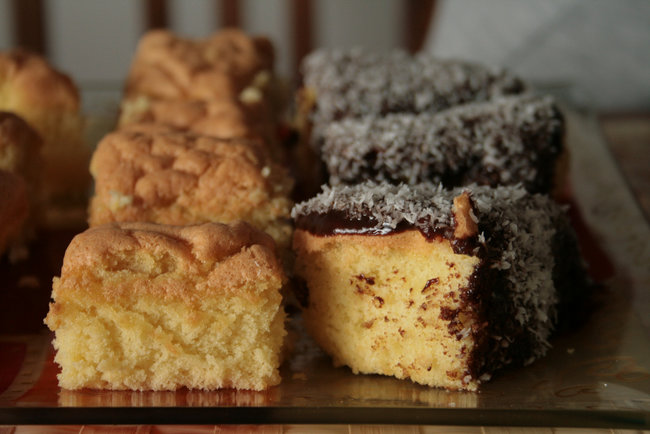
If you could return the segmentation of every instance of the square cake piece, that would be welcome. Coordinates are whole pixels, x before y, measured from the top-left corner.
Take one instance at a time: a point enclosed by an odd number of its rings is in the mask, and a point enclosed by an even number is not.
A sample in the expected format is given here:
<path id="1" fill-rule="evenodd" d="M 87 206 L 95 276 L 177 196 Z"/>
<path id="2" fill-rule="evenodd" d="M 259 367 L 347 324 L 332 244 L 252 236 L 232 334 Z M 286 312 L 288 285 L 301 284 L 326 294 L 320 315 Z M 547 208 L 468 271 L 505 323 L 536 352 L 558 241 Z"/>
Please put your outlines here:
<path id="1" fill-rule="evenodd" d="M 336 365 L 347 365 L 356 373 L 375 373 L 410 379 L 417 383 L 450 389 L 475 390 L 498 369 L 511 364 L 527 364 L 543 356 L 549 347 L 549 338 L 557 323 L 559 311 L 574 314 L 586 292 L 585 276 L 575 238 L 562 209 L 545 195 L 529 195 L 522 187 L 467 187 L 445 190 L 432 184 L 400 185 L 363 183 L 355 186 L 326 187 L 319 196 L 297 205 L 292 212 L 296 225 L 293 246 L 297 256 L 295 273 L 305 282 L 304 291 L 299 292 L 305 325 L 318 344 L 333 358 Z"/>
<path id="2" fill-rule="evenodd" d="M 250 36 L 237 29 L 224 29 L 203 39 L 194 39 L 184 38 L 166 30 L 153 30 L 148 32 L 141 38 L 128 74 L 125 91 L 125 99 L 132 99 L 142 96 L 163 99 L 179 99 L 213 101 L 219 99 L 238 100 L 244 102 L 251 100 L 265 100 L 275 109 L 281 109 L 286 99 L 283 88 L 274 74 L 274 48 L 269 38 L 258 36 Z"/>
<path id="3" fill-rule="evenodd" d="M 242 222 L 229 225 L 211 223 L 185 227 L 138 223 L 109 224 L 89 229 L 74 238 L 66 251 L 61 276 L 54 279 L 51 308 L 44 322 L 55 332 L 56 361 L 60 366 L 59 385 L 67 389 L 92 388 L 96 389 L 173 390 L 183 387 L 204 390 L 226 388 L 262 390 L 281 382 L 278 370 L 285 331 L 280 289 L 286 279 L 271 237 Z"/>
<path id="4" fill-rule="evenodd" d="M 292 229 L 289 216 L 292 204 L 289 195 L 293 183 L 286 170 L 272 160 L 266 148 L 258 142 L 244 139 L 223 139 L 173 131 L 155 124 L 136 124 L 106 136 L 99 144 L 91 160 L 90 170 L 95 180 L 95 194 L 91 200 L 89 222 L 91 227 L 111 222 L 144 221 L 174 225 L 183 225 L 210 222 L 226 223 L 243 220 L 270 234 L 281 248 L 289 249 Z"/>
<path id="5" fill-rule="evenodd" d="M 391 114 L 381 117 L 350 118 L 331 123 L 325 130 L 321 156 L 327 167 L 330 184 L 354 184 L 367 180 L 414 184 L 421 182 L 441 183 L 448 188 L 471 184 L 496 186 L 522 184 L 531 193 L 549 193 L 553 188 L 557 172 L 556 167 L 563 149 L 564 120 L 552 98 L 528 95 L 497 98 L 487 102 L 463 104 L 440 112 L 413 114 L 409 113 Z"/>
<path id="6" fill-rule="evenodd" d="M 487 101 L 503 96 L 520 94 L 526 90 L 526 85 L 518 78 L 507 71 L 464 61 L 440 59 L 426 54 L 412 55 L 400 50 L 379 54 L 359 48 L 349 49 L 319 49 L 307 56 L 302 63 L 303 86 L 298 93 L 294 123 L 299 135 L 299 141 L 292 152 L 300 197 L 308 198 L 316 194 L 319 186 L 327 181 L 320 159 L 325 132 L 333 122 L 368 117 L 380 118 L 390 114 L 408 114 L 437 113 L 462 104 Z"/>

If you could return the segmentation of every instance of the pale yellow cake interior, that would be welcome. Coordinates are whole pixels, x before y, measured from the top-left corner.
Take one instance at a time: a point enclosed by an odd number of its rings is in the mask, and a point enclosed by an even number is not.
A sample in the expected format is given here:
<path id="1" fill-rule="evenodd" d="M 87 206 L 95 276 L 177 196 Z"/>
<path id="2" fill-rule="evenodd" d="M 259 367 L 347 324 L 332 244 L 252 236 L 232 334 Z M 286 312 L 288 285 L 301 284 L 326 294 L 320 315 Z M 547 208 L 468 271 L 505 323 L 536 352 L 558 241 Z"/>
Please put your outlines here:
<path id="1" fill-rule="evenodd" d="M 475 390 L 478 384 L 468 373 L 468 358 L 474 345 L 470 331 L 474 319 L 462 308 L 455 318 L 459 321 L 450 334 L 450 320 L 441 318 L 461 306 L 460 291 L 466 287 L 479 262 L 480 258 L 454 253 L 448 240 L 427 240 L 417 229 L 383 236 L 350 235 L 316 236 L 304 230 L 297 230 L 294 236 L 294 248 L 297 253 L 296 273 L 306 281 L 309 291 L 308 306 L 303 312 L 306 326 L 313 337 L 333 358 L 336 365 L 347 365 L 356 373 L 375 373 L 410 379 L 416 383 L 453 389 Z"/>
<path id="2" fill-rule="evenodd" d="M 184 242 L 147 248 L 148 240 L 137 239 L 140 249 L 117 251 L 112 246 L 131 242 L 130 238 L 122 236 L 111 241 L 111 251 L 102 253 L 95 243 L 78 243 L 72 247 L 77 251 L 66 255 L 62 276 L 54 279 L 53 300 L 46 322 L 56 333 L 54 345 L 57 350 L 55 361 L 60 365 L 59 385 L 67 389 L 92 388 L 96 389 L 173 390 L 182 387 L 205 390 L 227 388 L 262 390 L 279 383 L 280 352 L 285 334 L 280 291 L 284 278 L 279 264 L 271 250 L 256 244 L 236 252 L 218 253 L 217 262 L 202 262 L 184 253 Z M 93 257 L 102 259 L 85 263 L 84 249 L 90 249 Z M 90 231 L 102 231 L 105 226 Z M 157 243 L 152 237 L 150 246 Z"/>
<path id="3" fill-rule="evenodd" d="M 292 202 L 289 197 L 293 183 L 286 169 L 270 160 L 266 152 L 257 142 L 244 140 L 229 140 L 168 130 L 165 126 L 141 125 L 108 134 L 99 144 L 91 161 L 90 170 L 95 180 L 95 194 L 90 202 L 88 223 L 91 227 L 115 221 L 146 221 L 172 225 L 185 225 L 213 221 L 226 223 L 244 220 L 272 236 L 280 248 L 288 250 L 291 243 L 292 228 L 289 218 Z"/>

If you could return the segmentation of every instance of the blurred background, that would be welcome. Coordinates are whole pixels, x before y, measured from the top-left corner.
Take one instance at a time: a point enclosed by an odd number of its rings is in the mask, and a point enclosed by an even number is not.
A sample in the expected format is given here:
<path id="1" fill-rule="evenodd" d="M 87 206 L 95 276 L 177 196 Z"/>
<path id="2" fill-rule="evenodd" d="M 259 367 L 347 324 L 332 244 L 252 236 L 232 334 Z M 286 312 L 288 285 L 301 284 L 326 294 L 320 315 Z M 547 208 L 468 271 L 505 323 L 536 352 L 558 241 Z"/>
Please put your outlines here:
<path id="1" fill-rule="evenodd" d="M 447 58 L 458 58 L 509 68 L 544 92 L 553 94 L 561 103 L 594 114 L 612 155 L 649 220 L 650 210 L 650 0 L 259 0 L 0 0 L 0 50 L 21 46 L 45 54 L 53 64 L 73 77 L 82 89 L 83 109 L 88 116 L 88 142 L 94 144 L 115 125 L 123 83 L 140 36 L 150 28 L 168 28 L 187 37 L 203 37 L 223 27 L 237 26 L 250 33 L 267 35 L 276 45 L 276 71 L 298 85 L 300 60 L 314 48 L 363 46 L 378 52 L 399 48 L 412 52 L 423 51 Z"/>
<path id="2" fill-rule="evenodd" d="M 413 52 L 423 50 L 444 57 L 462 58 L 510 68 L 526 79 L 569 100 L 575 105 L 602 112 L 638 111 L 650 109 L 650 1 L 644 0 L 490 0 L 110 0 L 0 0 L 0 50 L 22 46 L 45 54 L 56 66 L 70 74 L 85 88 L 109 87 L 120 88 L 139 38 L 146 29 L 164 27 L 190 37 L 202 37 L 223 26 L 238 26 L 252 33 L 268 35 L 276 45 L 278 73 L 296 79 L 300 59 L 313 48 L 364 46 L 377 51 L 402 48 Z"/>

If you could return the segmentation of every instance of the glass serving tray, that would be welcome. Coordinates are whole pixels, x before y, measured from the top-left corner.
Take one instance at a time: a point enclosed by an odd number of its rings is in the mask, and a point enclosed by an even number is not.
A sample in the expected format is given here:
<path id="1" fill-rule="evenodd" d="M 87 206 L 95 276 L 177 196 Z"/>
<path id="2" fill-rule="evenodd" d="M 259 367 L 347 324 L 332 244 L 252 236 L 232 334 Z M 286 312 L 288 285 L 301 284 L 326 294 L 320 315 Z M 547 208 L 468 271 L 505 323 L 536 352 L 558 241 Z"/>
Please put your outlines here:
<path id="1" fill-rule="evenodd" d="M 650 228 L 625 185 L 592 118 L 569 111 L 567 118 L 571 162 L 570 175 L 572 217 L 594 280 L 598 282 L 591 316 L 577 329 L 555 337 L 549 355 L 529 366 L 504 370 L 477 393 L 443 391 L 388 377 L 354 375 L 346 368 L 333 368 L 329 359 L 300 331 L 298 315 L 293 317 L 290 326 L 296 330 L 298 338 L 293 356 L 282 366 L 282 384 L 263 392 L 227 390 L 207 392 L 202 391 L 152 392 L 69 391 L 58 388 L 56 377 L 59 368 L 53 363 L 52 334 L 41 324 L 48 308 L 52 275 L 59 275 L 63 254 L 70 239 L 80 229 L 47 232 L 32 247 L 30 260 L 10 267 L 4 259 L 0 266 L 0 425 L 39 424 L 288 424 L 298 423 L 491 425 L 637 428 L 650 428 L 650 292 Z"/>

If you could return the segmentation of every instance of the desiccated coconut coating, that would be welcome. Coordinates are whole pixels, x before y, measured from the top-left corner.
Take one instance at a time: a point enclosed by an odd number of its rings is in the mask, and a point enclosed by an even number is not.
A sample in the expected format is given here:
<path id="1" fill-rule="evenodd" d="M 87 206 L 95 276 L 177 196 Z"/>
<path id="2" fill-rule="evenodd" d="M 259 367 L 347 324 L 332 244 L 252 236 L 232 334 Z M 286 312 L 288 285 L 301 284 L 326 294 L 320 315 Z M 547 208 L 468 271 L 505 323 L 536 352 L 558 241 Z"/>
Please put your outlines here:
<path id="1" fill-rule="evenodd" d="M 139 43 L 127 80 L 125 92 L 126 97 L 130 99 L 140 96 L 147 96 L 152 98 L 213 100 L 219 98 L 238 99 L 247 97 L 242 92 L 246 89 L 260 97 L 271 80 L 274 58 L 274 50 L 269 40 L 263 37 L 251 37 L 236 29 L 225 29 L 206 38 L 194 40 L 180 37 L 166 30 L 154 30 L 145 34 Z"/>
<path id="2" fill-rule="evenodd" d="M 303 63 L 304 86 L 315 94 L 315 106 L 310 118 L 313 126 L 311 143 L 316 147 L 324 129 L 332 121 L 369 115 L 382 115 L 401 112 L 409 113 L 436 112 L 467 102 L 488 100 L 496 96 L 521 93 L 525 85 L 517 78 L 502 70 L 495 70 L 482 66 L 461 61 L 441 60 L 428 55 L 410 56 L 401 50 L 385 54 L 373 54 L 361 49 L 347 50 L 318 50 L 308 56 Z"/>
<path id="3" fill-rule="evenodd" d="M 475 185 L 447 190 L 433 184 L 399 185 L 365 183 L 352 186 L 324 187 L 324 191 L 314 198 L 295 206 L 292 213 L 296 223 L 296 234 L 302 237 L 304 232 L 327 239 L 333 237 L 366 235 L 381 242 L 383 235 L 390 244 L 391 235 L 406 233 L 416 228 L 428 240 L 449 240 L 454 252 L 480 259 L 466 289 L 458 296 L 462 302 L 455 314 L 442 312 L 439 320 L 450 321 L 450 332 L 462 337 L 473 336 L 472 352 L 466 353 L 469 377 L 463 380 L 464 387 L 472 388 L 490 376 L 496 369 L 509 364 L 526 364 L 544 355 L 550 346 L 549 337 L 556 324 L 559 301 L 572 302 L 584 295 L 584 276 L 574 236 L 562 208 L 544 195 L 531 195 L 519 186 L 493 188 Z M 471 209 L 466 213 L 477 225 L 477 231 L 457 232 L 459 222 L 455 212 L 456 200 L 465 192 L 469 194 Z M 458 312 L 469 316 L 471 328 L 460 330 L 451 327 Z"/>
<path id="4" fill-rule="evenodd" d="M 522 183 L 530 192 L 549 192 L 552 186 L 556 160 L 562 149 L 563 119 L 551 98 L 526 95 L 497 98 L 492 101 L 462 105 L 437 113 L 405 114 L 391 114 L 384 117 L 367 117 L 356 119 L 346 119 L 330 124 L 325 130 L 321 156 L 328 169 L 331 184 L 351 184 L 369 180 L 412 184 L 424 181 L 441 182 L 448 187 L 473 183 L 495 186 Z"/>
<path id="5" fill-rule="evenodd" d="M 158 124 L 197 134 L 229 139 L 234 138 L 248 138 L 261 139 L 266 143 L 274 157 L 279 159 L 282 154 L 282 150 L 276 138 L 276 128 L 270 108 L 263 100 L 253 103 L 245 104 L 237 100 L 221 99 L 210 101 L 175 99 L 155 99 L 143 96 L 133 99 L 127 99 L 122 102 L 119 124 L 120 128 L 138 123 Z"/>

